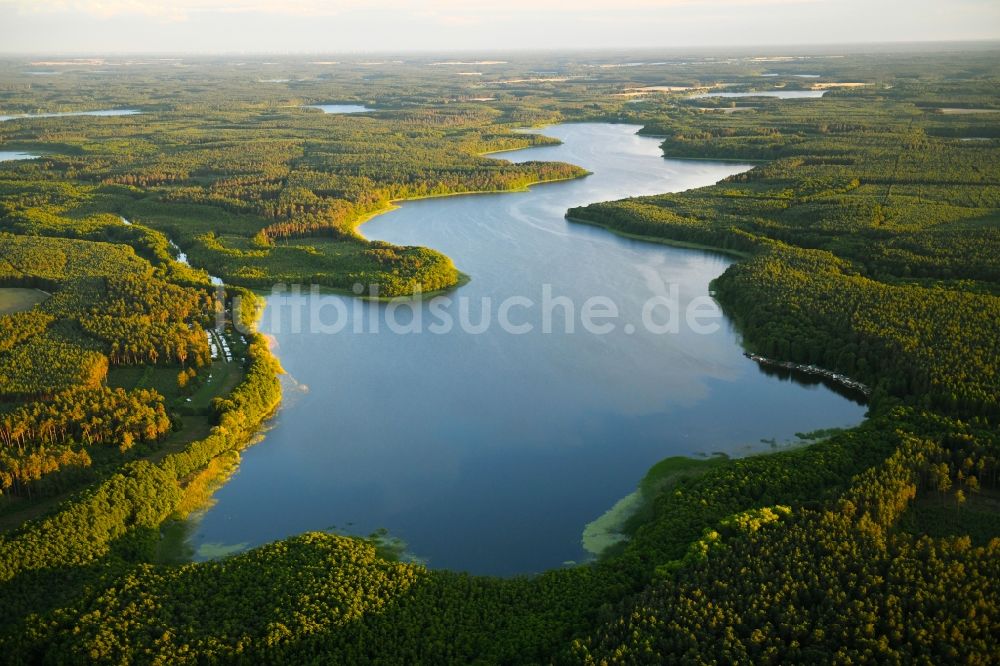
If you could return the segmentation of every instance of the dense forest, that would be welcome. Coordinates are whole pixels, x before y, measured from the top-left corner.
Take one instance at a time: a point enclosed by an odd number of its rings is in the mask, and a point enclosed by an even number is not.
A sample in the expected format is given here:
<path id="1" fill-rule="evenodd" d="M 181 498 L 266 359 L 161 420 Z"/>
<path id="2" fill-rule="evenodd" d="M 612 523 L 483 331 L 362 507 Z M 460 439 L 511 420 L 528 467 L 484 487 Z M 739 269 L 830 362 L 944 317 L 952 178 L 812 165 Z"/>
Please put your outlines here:
<path id="1" fill-rule="evenodd" d="M 1000 111 L 998 53 L 984 48 L 963 53 L 901 52 L 781 61 L 781 75 L 767 77 L 775 63 L 742 52 L 725 59 L 660 55 L 624 69 L 608 54 L 513 58 L 471 81 L 417 58 L 376 67 L 347 61 L 336 68 L 277 57 L 273 64 L 194 58 L 184 67 L 137 59 L 103 76 L 82 63 L 51 77 L 31 77 L 23 60 L 0 61 L 0 111 L 6 115 L 134 107 L 141 115 L 0 119 L 0 147 L 39 153 L 38 159 L 0 163 L 0 287 L 44 291 L 34 307 L 0 312 L 0 660 L 9 663 L 856 663 L 994 663 L 1000 654 L 1000 264 Z M 487 153 L 551 141 L 516 129 L 553 121 L 631 121 L 661 139 L 667 157 L 757 160 L 760 166 L 708 188 L 574 208 L 567 216 L 620 233 L 734 251 L 742 258 L 713 283 L 717 298 L 739 327 L 749 352 L 835 370 L 874 388 L 864 424 L 793 450 L 697 466 L 664 484 L 628 525 L 629 539 L 595 562 L 512 579 L 470 576 L 397 560 L 378 541 L 312 532 L 210 563 L 171 563 L 161 555 L 166 525 L 199 501 L 215 474 L 235 461 L 280 400 L 279 366 L 262 334 L 246 333 L 260 305 L 250 288 L 305 281 L 347 290 L 359 283 L 392 295 L 452 287 L 460 269 L 437 250 L 366 241 L 361 222 L 402 198 L 507 189 L 586 175 L 572 164 L 509 163 Z M 823 84 L 830 91 L 815 99 L 691 97 L 691 91 L 791 89 Z M 328 102 L 364 103 L 372 110 L 347 118 L 305 107 Z M 235 361 L 213 358 L 206 331 L 228 338 Z M 192 264 L 178 262 L 172 239 Z"/>

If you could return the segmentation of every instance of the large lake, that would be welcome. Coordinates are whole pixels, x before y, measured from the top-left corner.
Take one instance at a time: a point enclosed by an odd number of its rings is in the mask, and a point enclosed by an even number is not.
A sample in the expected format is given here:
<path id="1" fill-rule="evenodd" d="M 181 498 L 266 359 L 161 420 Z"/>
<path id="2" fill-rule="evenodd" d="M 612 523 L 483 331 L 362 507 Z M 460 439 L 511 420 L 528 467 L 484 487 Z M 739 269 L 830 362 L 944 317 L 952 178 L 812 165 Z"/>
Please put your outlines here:
<path id="1" fill-rule="evenodd" d="M 193 526 L 190 541 L 199 559 L 306 531 L 330 528 L 363 536 L 383 527 L 429 565 L 500 575 L 534 572 L 587 558 L 580 541 L 583 528 L 633 489 L 651 465 L 670 455 L 749 454 L 794 439 L 794 433 L 859 423 L 865 408 L 827 388 L 767 375 L 742 354 L 738 336 L 724 318 L 714 333 L 702 334 L 686 324 L 673 333 L 642 326 L 642 305 L 675 289 L 680 306 L 697 299 L 703 312 L 720 314 L 708 296 L 708 283 L 732 262 L 721 255 L 630 240 L 563 219 L 568 207 L 599 201 L 703 186 L 750 167 L 744 164 L 663 160 L 657 139 L 636 136 L 636 125 L 568 124 L 544 129 L 565 144 L 497 155 L 510 160 L 561 160 L 581 165 L 594 173 L 585 179 L 535 186 L 529 192 L 452 197 L 407 202 L 361 227 L 369 238 L 434 247 L 448 254 L 472 280 L 447 297 L 421 306 L 425 326 L 436 320 L 432 307 L 460 318 L 459 300 L 467 300 L 471 324 L 512 296 L 527 299 L 507 312 L 514 325 L 537 323 L 532 333 L 514 334 L 495 324 L 479 334 L 461 330 L 407 334 L 359 325 L 396 307 L 393 321 L 414 324 L 399 306 L 327 295 L 324 324 L 333 325 L 340 309 L 363 316 L 337 334 L 294 330 L 296 304 L 309 312 L 309 297 L 271 298 L 262 322 L 286 371 L 285 401 L 262 441 L 246 451 L 240 469 L 215 495 L 216 502 Z M 611 334 L 588 333 L 580 325 L 580 308 L 591 296 L 606 296 L 622 313 Z M 539 324 L 544 290 L 575 305 L 576 332 L 565 333 L 565 309 L 550 308 L 557 316 L 549 334 Z M 667 323 L 666 309 L 652 323 Z"/>

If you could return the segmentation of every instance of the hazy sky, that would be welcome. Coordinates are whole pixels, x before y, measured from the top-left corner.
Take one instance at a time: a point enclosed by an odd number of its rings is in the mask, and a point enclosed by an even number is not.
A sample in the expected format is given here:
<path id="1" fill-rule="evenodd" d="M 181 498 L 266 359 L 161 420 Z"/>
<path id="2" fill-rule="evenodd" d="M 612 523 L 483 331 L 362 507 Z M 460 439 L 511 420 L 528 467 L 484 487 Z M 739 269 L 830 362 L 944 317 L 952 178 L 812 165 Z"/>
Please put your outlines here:
<path id="1" fill-rule="evenodd" d="M 988 39 L 1000 39 L 1000 0 L 363 0 L 0 0 L 0 51 L 42 53 L 83 52 L 329 52 L 429 50 L 484 50 L 520 48 L 618 48 L 777 44 L 791 44 Z"/>

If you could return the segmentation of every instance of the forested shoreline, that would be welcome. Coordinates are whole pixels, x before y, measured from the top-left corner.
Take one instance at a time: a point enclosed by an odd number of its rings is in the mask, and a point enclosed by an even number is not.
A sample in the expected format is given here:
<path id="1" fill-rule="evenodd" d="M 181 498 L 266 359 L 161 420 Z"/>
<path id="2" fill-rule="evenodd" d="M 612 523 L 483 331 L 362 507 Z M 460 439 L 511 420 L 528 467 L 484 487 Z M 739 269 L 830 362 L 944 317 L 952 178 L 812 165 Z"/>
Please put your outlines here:
<path id="1" fill-rule="evenodd" d="M 40 151 L 41 159 L 0 164 L 0 287 L 42 287 L 52 295 L 27 311 L 0 315 L 0 500 L 1 660 L 8 663 L 170 662 L 407 663 L 836 663 L 855 662 L 992 663 L 1000 601 L 1000 367 L 1000 114 L 947 115 L 939 107 L 999 108 L 995 52 L 943 54 L 858 55 L 786 64 L 789 71 L 821 69 L 825 79 L 866 83 L 805 100 L 691 98 L 683 91 L 622 98 L 622 91 L 645 85 L 738 89 L 802 86 L 791 76 L 760 81 L 760 63 L 689 58 L 654 66 L 606 70 L 599 59 L 559 58 L 566 80 L 530 83 L 539 61 L 511 61 L 494 81 L 456 82 L 414 60 L 375 71 L 361 65 L 278 86 L 251 83 L 222 62 L 202 62 L 183 75 L 149 62 L 103 86 L 77 73 L 28 85 L 17 60 L 0 62 L 0 107 L 5 113 L 86 108 L 142 108 L 138 116 L 25 119 L 0 122 L 0 145 Z M 379 285 L 383 296 L 449 287 L 459 278 L 451 259 L 432 249 L 368 242 L 356 224 L 398 198 L 514 188 L 584 174 L 572 164 L 508 163 L 481 153 L 551 142 L 515 128 L 573 119 L 631 122 L 662 138 L 664 156 L 762 160 L 760 166 L 709 188 L 575 208 L 567 216 L 631 235 L 729 249 L 743 256 L 712 287 L 751 350 L 773 359 L 822 366 L 872 386 L 869 417 L 862 425 L 796 450 L 732 460 L 670 480 L 628 527 L 631 538 L 594 563 L 509 579 L 471 576 L 388 559 L 376 541 L 312 532 L 210 563 L 169 564 L 158 561 L 162 525 L 190 502 L 200 475 L 246 446 L 280 401 L 279 366 L 260 333 L 241 334 L 260 312 L 252 288 L 284 282 Z M 375 111 L 340 118 L 297 107 L 330 100 L 364 102 Z M 206 331 L 215 327 L 232 342 L 237 362 L 212 358 Z M 192 267 L 174 261 L 168 236 L 184 248 Z M 224 279 L 223 295 L 209 281 L 207 271 Z"/>
<path id="2" fill-rule="evenodd" d="M 773 158 L 765 165 L 704 190 L 600 204 L 570 211 L 567 217 L 636 236 L 686 241 L 748 254 L 712 283 L 717 298 L 739 325 L 749 349 L 767 357 L 825 368 L 872 385 L 869 426 L 895 427 L 898 440 L 883 450 L 887 457 L 858 476 L 835 500 L 792 508 L 771 497 L 760 511 L 726 518 L 691 545 L 684 559 L 663 569 L 601 629 L 574 643 L 573 658 L 589 663 L 676 660 L 835 662 L 854 660 L 938 660 L 989 663 L 997 647 L 988 627 L 996 620 L 998 547 L 996 513 L 998 369 L 1000 354 L 1000 301 L 997 289 L 999 172 L 994 164 L 996 146 L 953 141 L 955 135 L 993 131 L 938 117 L 904 113 L 901 102 L 928 94 L 911 87 L 910 91 L 857 92 L 799 108 L 768 104 L 750 114 L 679 113 L 642 130 L 662 137 L 667 157 Z M 850 569 L 851 584 L 835 583 Z"/>

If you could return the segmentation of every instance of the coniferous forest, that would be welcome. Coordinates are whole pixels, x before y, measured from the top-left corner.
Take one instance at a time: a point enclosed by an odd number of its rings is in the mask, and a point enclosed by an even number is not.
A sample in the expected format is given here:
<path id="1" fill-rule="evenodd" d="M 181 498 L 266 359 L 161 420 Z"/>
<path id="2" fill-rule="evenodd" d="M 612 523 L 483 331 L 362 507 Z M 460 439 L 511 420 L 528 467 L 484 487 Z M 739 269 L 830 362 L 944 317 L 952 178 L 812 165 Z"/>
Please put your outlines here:
<path id="1" fill-rule="evenodd" d="M 611 54 L 513 55 L 481 77 L 456 77 L 422 55 L 373 66 L 346 57 L 335 67 L 288 56 L 258 61 L 190 57 L 183 68 L 152 59 L 128 59 L 103 76 L 83 65 L 66 67 L 59 76 L 32 77 L 29 59 L 0 59 L 0 150 L 35 153 L 36 159 L 0 162 L 0 661 L 15 664 L 56 663 L 997 663 L 1000 649 L 1000 50 L 981 46 L 967 50 L 895 50 L 793 60 L 772 77 L 754 53 L 660 55 L 624 69 Z M 208 562 L 177 562 L 164 555 L 169 524 L 203 502 L 281 403 L 280 367 L 264 336 L 253 331 L 263 290 L 276 283 L 306 283 L 346 292 L 359 283 L 388 297 L 450 289 L 464 277 L 439 249 L 366 240 L 361 223 L 406 198 L 524 189 L 536 183 L 586 177 L 578 165 L 533 161 L 514 164 L 489 153 L 555 142 L 521 128 L 585 121 L 632 123 L 659 140 L 665 158 L 749 161 L 756 167 L 709 187 L 575 207 L 566 218 L 646 240 L 722 250 L 739 258 L 712 284 L 715 297 L 738 328 L 748 353 L 837 372 L 871 387 L 864 423 L 794 449 L 695 466 L 650 488 L 647 506 L 628 523 L 628 539 L 593 562 L 510 579 L 423 567 L 395 556 L 378 541 L 315 531 Z M 829 91 L 817 98 L 711 97 L 713 91 L 805 90 L 819 84 L 801 74 L 818 75 Z M 134 115 L 35 117 L 31 114 L 133 108 Z M 312 104 L 365 104 L 367 112 L 325 115 Z M 41 294 L 27 307 L 11 300 L 28 289 Z"/>

